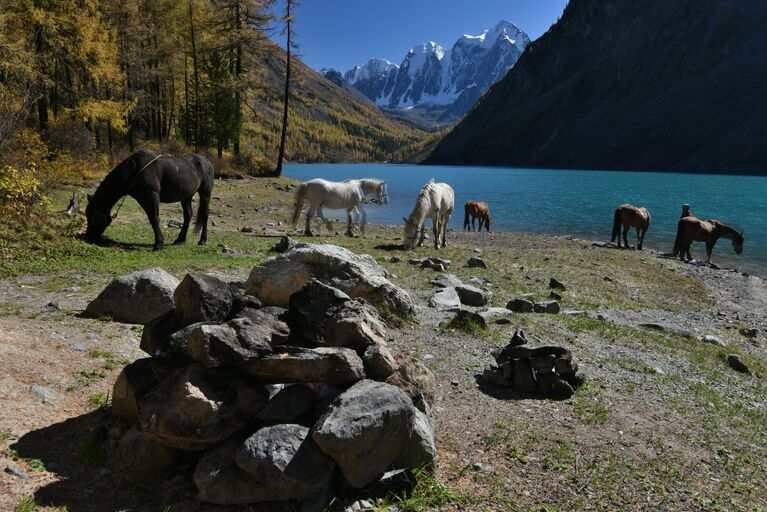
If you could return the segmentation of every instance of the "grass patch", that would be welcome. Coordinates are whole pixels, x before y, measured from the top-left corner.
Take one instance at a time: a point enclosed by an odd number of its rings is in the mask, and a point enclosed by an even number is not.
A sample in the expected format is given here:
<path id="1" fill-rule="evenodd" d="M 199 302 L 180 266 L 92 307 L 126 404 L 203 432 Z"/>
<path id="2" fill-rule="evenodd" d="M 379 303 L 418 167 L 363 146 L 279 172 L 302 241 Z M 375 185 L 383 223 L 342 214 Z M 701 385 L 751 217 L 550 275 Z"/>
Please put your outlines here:
<path id="1" fill-rule="evenodd" d="M 389 496 L 379 504 L 377 511 L 386 512 L 391 506 L 395 506 L 402 512 L 420 512 L 450 505 L 459 507 L 469 502 L 469 497 L 455 491 L 447 485 L 439 482 L 433 472 L 420 468 L 413 471 L 416 481 L 416 485 L 410 494 L 406 496 Z"/>
<path id="2" fill-rule="evenodd" d="M 597 425 L 606 423 L 608 416 L 608 409 L 598 397 L 601 393 L 598 387 L 591 381 L 587 381 L 577 389 L 573 403 L 576 417 L 588 425 Z"/>
<path id="3" fill-rule="evenodd" d="M 30 496 L 30 497 L 25 498 L 14 506 L 13 512 L 35 512 L 39 507 L 34 498 Z"/>
<path id="4" fill-rule="evenodd" d="M 17 439 L 17 436 L 15 436 L 10 428 L 7 428 L 1 431 L 0 432 L 0 440 L 7 441 L 11 441 Z"/>
<path id="5" fill-rule="evenodd" d="M 92 411 L 107 408 L 110 404 L 110 398 L 109 393 L 102 393 L 100 392 L 89 395 L 88 399 L 88 403 Z"/>
<path id="6" fill-rule="evenodd" d="M 471 314 L 463 315 L 459 314 L 441 325 L 442 329 L 459 331 L 474 335 L 489 336 L 490 334 L 490 330 L 487 326 L 484 320 L 478 319 Z"/>

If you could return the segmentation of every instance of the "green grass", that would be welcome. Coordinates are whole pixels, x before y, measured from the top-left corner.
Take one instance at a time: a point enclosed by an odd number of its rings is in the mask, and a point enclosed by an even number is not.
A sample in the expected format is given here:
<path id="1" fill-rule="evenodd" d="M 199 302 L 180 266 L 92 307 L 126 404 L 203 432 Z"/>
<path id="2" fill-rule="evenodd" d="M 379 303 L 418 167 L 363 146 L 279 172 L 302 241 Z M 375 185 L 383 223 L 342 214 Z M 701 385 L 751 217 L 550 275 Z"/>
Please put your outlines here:
<path id="1" fill-rule="evenodd" d="M 606 423 L 608 418 L 608 410 L 606 406 L 600 398 L 601 393 L 598 387 L 593 381 L 587 380 L 584 384 L 579 387 L 573 400 L 574 410 L 576 416 L 583 422 L 588 425 L 597 425 Z"/>
<path id="2" fill-rule="evenodd" d="M 394 504 L 401 512 L 420 512 L 450 505 L 459 507 L 469 502 L 471 497 L 455 491 L 437 479 L 433 472 L 423 469 L 415 469 L 414 473 L 416 484 L 412 492 L 406 496 L 389 496 L 377 506 L 377 511 L 386 512 Z"/>
<path id="3" fill-rule="evenodd" d="M 88 399 L 88 403 L 92 411 L 93 410 L 97 410 L 105 408 L 109 406 L 110 402 L 110 398 L 109 393 L 102 393 L 100 392 L 89 395 Z"/>
<path id="4" fill-rule="evenodd" d="M 37 511 L 39 507 L 34 498 L 32 497 L 27 497 L 20 502 L 15 505 L 12 512 L 32 512 Z"/>

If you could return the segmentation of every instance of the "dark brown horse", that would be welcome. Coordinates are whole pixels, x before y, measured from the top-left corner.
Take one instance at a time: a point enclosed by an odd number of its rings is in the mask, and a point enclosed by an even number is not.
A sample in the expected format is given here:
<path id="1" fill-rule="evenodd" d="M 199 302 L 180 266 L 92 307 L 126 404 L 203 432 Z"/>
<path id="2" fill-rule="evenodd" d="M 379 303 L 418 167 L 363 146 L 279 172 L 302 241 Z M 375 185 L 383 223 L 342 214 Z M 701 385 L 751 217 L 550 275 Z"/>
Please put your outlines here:
<path id="1" fill-rule="evenodd" d="M 87 226 L 85 238 L 90 242 L 97 242 L 113 219 L 111 212 L 113 206 L 126 195 L 134 198 L 146 213 L 154 232 L 155 239 L 153 249 L 157 251 L 163 249 L 164 238 L 160 228 L 159 213 L 159 203 L 181 202 L 184 218 L 183 226 L 174 244 L 181 244 L 185 242 L 192 215 L 192 200 L 195 193 L 199 193 L 200 202 L 195 223 L 195 230 L 203 230 L 198 244 L 203 245 L 207 242 L 207 226 L 209 207 L 214 180 L 214 170 L 211 163 L 204 157 L 194 154 L 187 154 L 177 157 L 158 155 L 148 150 L 140 150 L 121 162 L 106 176 L 93 195 L 89 195 L 86 210 Z"/>
<path id="2" fill-rule="evenodd" d="M 465 213 L 464 230 L 475 230 L 475 220 L 479 217 L 479 226 L 478 231 L 482 231 L 483 223 L 489 233 L 491 230 L 491 219 L 488 205 L 484 202 L 471 201 L 466 202 L 464 207 Z"/>
<path id="3" fill-rule="evenodd" d="M 711 256 L 714 246 L 718 239 L 722 237 L 730 239 L 734 250 L 737 254 L 741 254 L 743 250 L 744 237 L 742 233 L 716 220 L 708 220 L 704 221 L 692 216 L 681 218 L 678 223 L 678 227 L 673 252 L 673 256 L 678 256 L 682 259 L 692 259 L 690 252 L 690 248 L 693 241 L 701 241 L 706 243 L 706 258 L 705 263 L 710 264 Z"/>
<path id="4" fill-rule="evenodd" d="M 639 208 L 629 204 L 623 204 L 616 209 L 614 215 L 614 221 L 611 240 L 613 243 L 617 237 L 617 244 L 620 249 L 621 243 L 620 230 L 622 224 L 623 228 L 622 234 L 626 249 L 630 247 L 627 238 L 627 234 L 631 227 L 636 228 L 638 243 L 637 249 L 642 251 L 643 242 L 647 231 L 651 223 L 651 217 L 649 211 L 643 207 Z"/>

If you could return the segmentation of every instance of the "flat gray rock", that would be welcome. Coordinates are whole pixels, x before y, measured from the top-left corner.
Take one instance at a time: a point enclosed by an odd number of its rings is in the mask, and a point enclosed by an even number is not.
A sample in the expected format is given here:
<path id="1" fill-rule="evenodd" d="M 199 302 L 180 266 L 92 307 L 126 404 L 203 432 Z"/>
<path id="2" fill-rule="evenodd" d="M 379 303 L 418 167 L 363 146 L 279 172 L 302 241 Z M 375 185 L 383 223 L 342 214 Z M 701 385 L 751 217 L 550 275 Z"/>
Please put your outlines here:
<path id="1" fill-rule="evenodd" d="M 347 348 L 323 347 L 313 349 L 284 346 L 274 349 L 274 353 L 259 359 L 254 359 L 242 365 L 243 370 L 251 377 L 264 382 L 279 383 L 313 383 L 346 384 L 366 378 L 362 360 L 355 351 Z"/>
<path id="2" fill-rule="evenodd" d="M 455 287 L 459 286 L 463 284 L 462 282 L 456 275 L 448 273 L 442 273 L 432 279 L 431 283 L 439 287 L 444 288 L 451 287 Z"/>
<path id="3" fill-rule="evenodd" d="M 461 303 L 459 295 L 454 287 L 447 287 L 435 291 L 431 296 L 429 300 L 429 307 L 446 310 L 455 310 L 460 309 Z"/>

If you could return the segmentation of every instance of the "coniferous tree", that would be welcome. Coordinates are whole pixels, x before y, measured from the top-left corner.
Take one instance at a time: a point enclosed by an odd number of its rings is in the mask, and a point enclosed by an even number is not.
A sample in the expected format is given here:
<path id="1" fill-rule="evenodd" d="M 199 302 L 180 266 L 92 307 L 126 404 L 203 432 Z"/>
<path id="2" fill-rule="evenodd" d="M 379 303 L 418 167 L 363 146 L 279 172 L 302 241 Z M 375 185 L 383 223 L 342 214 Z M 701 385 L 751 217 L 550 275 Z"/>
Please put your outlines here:
<path id="1" fill-rule="evenodd" d="M 277 162 L 275 172 L 275 176 L 281 176 L 285 149 L 287 130 L 289 106 L 291 71 L 291 50 L 299 48 L 296 43 L 293 22 L 293 18 L 295 10 L 298 6 L 298 0 L 286 0 L 285 14 L 282 19 L 284 26 L 283 32 L 286 36 L 286 68 L 284 94 L 283 113 L 281 134 Z"/>

